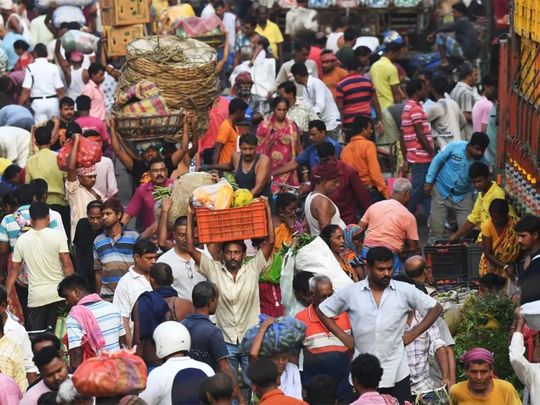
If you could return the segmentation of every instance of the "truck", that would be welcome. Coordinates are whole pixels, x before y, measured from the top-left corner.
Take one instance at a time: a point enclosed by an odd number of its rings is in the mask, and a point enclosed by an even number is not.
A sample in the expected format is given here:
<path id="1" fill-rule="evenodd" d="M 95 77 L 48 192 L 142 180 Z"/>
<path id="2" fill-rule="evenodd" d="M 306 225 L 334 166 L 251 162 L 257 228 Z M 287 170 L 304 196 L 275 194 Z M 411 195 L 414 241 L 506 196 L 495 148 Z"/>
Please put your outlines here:
<path id="1" fill-rule="evenodd" d="M 498 179 L 503 185 L 517 212 L 521 215 L 530 214 L 540 216 L 540 55 L 540 0 L 513 0 L 510 5 L 510 24 L 508 34 L 499 38 L 499 61 L 498 65 L 499 93 L 496 168 Z"/>

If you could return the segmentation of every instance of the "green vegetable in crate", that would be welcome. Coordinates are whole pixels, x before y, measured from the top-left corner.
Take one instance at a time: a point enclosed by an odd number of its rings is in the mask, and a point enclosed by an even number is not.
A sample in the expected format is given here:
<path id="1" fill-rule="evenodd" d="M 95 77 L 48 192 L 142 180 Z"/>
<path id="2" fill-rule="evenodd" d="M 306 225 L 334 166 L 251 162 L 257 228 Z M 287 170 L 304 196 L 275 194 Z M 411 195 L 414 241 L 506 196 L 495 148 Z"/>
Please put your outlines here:
<path id="1" fill-rule="evenodd" d="M 244 189 L 239 189 L 234 192 L 232 207 L 244 207 L 252 203 L 253 201 L 253 196 L 250 190 Z"/>

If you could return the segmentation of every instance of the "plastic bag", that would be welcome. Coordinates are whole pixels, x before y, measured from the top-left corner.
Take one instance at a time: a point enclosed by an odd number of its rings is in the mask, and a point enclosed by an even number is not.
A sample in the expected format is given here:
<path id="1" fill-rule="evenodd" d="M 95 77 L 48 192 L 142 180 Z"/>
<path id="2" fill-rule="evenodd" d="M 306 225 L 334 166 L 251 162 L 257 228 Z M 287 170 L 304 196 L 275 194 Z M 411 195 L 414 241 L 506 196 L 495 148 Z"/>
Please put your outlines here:
<path id="1" fill-rule="evenodd" d="M 80 394 L 87 396 L 106 397 L 120 395 L 137 394 L 146 388 L 147 370 L 146 366 L 143 360 L 131 351 L 121 350 L 114 353 L 102 353 L 97 357 L 89 359 L 80 364 L 72 376 L 72 380 L 75 387 Z"/>
<path id="2" fill-rule="evenodd" d="M 97 163 L 101 160 L 102 156 L 101 144 L 81 136 L 79 150 L 77 156 L 77 167 L 80 168 L 89 167 Z M 73 147 L 73 139 L 68 139 L 63 147 L 59 151 L 57 155 L 57 163 L 60 170 L 68 170 L 68 161 L 69 155 Z"/>
<path id="3" fill-rule="evenodd" d="M 55 27 L 60 28 L 61 23 L 68 23 L 75 22 L 84 27 L 86 21 L 83 13 L 80 7 L 72 6 L 61 6 L 54 11 L 52 15 L 52 21 Z"/>
<path id="4" fill-rule="evenodd" d="M 531 329 L 535 330 L 540 331 L 540 301 L 530 302 L 525 304 L 521 306 L 521 310 L 524 317 L 526 321 L 527 326 Z"/>
<path id="5" fill-rule="evenodd" d="M 272 325 L 266 330 L 260 352 L 259 356 L 263 357 L 270 356 L 277 353 L 288 351 L 301 345 L 305 337 L 306 326 L 301 321 L 289 316 L 277 318 Z M 241 346 L 243 353 L 249 353 L 254 339 L 258 332 L 261 325 L 267 317 L 266 315 L 260 315 L 259 318 L 260 321 L 258 325 L 248 329 L 242 341 Z"/>
<path id="6" fill-rule="evenodd" d="M 92 53 L 97 51 L 97 46 L 99 42 L 99 38 L 92 34 L 76 30 L 69 30 L 62 36 L 61 41 L 62 46 L 66 52 L 70 52 L 76 50 L 88 54 Z"/>
<path id="7" fill-rule="evenodd" d="M 216 210 L 231 208 L 230 207 L 233 200 L 234 192 L 230 183 L 224 179 L 215 184 L 199 187 L 193 191 L 193 205 L 196 207 L 204 207 Z"/>

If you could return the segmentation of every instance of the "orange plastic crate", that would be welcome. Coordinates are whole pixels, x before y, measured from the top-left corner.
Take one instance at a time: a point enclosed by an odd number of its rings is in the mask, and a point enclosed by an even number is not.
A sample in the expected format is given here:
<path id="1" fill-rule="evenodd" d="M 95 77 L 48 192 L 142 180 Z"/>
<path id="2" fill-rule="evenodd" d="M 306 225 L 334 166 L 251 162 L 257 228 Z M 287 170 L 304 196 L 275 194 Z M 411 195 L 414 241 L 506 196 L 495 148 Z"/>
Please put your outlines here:
<path id="1" fill-rule="evenodd" d="M 266 237 L 267 235 L 267 220 L 264 200 L 255 200 L 253 203 L 245 207 L 224 209 L 220 210 L 213 210 L 206 208 L 195 208 L 199 240 L 202 243 L 216 243 L 237 240 Z"/>

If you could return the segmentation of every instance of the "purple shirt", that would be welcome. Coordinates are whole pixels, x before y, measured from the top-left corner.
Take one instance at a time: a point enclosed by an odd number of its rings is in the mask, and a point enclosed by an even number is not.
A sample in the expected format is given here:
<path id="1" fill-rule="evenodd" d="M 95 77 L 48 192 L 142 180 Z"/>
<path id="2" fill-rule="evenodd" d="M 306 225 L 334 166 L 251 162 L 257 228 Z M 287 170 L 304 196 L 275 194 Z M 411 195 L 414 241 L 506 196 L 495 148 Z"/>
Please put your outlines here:
<path id="1" fill-rule="evenodd" d="M 481 96 L 479 100 L 475 103 L 472 110 L 472 114 L 473 128 L 474 132 L 481 132 L 482 124 L 488 124 L 492 108 L 493 108 L 493 103 L 484 96 Z"/>
<path id="2" fill-rule="evenodd" d="M 126 210 L 126 213 L 132 217 L 140 217 L 144 229 L 150 227 L 156 220 L 154 211 L 155 205 L 155 201 L 152 195 L 154 189 L 154 185 L 151 181 L 147 183 L 140 185 L 136 190 L 130 201 Z M 174 181 L 168 178 L 164 186 L 170 186 Z"/>
<path id="3" fill-rule="evenodd" d="M 110 138 L 108 133 L 104 122 L 98 118 L 91 116 L 80 116 L 75 121 L 81 128 L 83 132 L 88 130 L 92 130 L 96 131 L 101 135 L 102 141 L 106 144 L 110 144 Z"/>
<path id="4" fill-rule="evenodd" d="M 398 405 L 398 401 L 394 398 L 388 395 L 384 396 L 375 391 L 371 392 L 367 392 L 361 395 L 357 400 L 349 405 Z"/>

